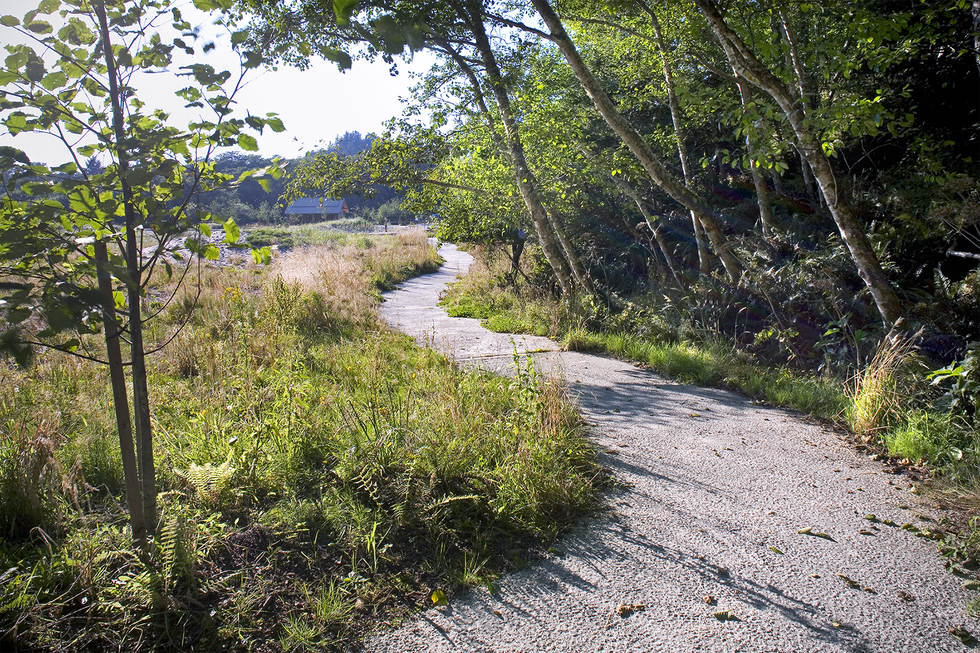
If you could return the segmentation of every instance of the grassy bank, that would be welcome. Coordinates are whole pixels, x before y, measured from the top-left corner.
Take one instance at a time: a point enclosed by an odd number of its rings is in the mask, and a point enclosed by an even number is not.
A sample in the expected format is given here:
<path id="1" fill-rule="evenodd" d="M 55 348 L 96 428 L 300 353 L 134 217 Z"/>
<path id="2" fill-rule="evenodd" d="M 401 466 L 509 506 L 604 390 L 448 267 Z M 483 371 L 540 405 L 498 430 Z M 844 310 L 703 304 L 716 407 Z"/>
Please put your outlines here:
<path id="1" fill-rule="evenodd" d="M 969 494 L 975 493 L 980 455 L 980 440 L 969 416 L 949 409 L 957 397 L 930 382 L 931 367 L 905 344 L 881 344 L 876 355 L 856 370 L 852 368 L 843 374 L 815 374 L 762 363 L 743 347 L 721 339 L 710 330 L 697 325 L 674 308 L 668 310 L 647 298 L 634 298 L 616 313 L 592 302 L 576 306 L 557 302 L 552 294 L 530 285 L 522 285 L 519 294 L 504 280 L 509 264 L 508 258 L 477 249 L 478 260 L 469 273 L 445 294 L 443 304 L 451 315 L 481 318 L 484 327 L 495 331 L 549 335 L 563 343 L 569 350 L 594 351 L 641 363 L 659 373 L 682 382 L 730 389 L 762 402 L 790 408 L 849 427 L 862 439 L 862 443 L 908 464 L 926 463 L 933 472 Z M 980 387 L 963 377 L 962 387 Z M 780 334 L 766 334 L 774 341 Z"/>
<path id="2" fill-rule="evenodd" d="M 561 389 L 526 370 L 513 379 L 459 370 L 442 357 L 382 328 L 375 315 L 378 289 L 437 264 L 420 233 L 374 241 L 361 239 L 289 253 L 269 268 L 206 270 L 199 295 L 190 286 L 152 325 L 154 340 L 173 339 L 154 360 L 150 385 L 161 515 L 152 555 L 144 560 L 132 552 L 122 494 L 124 486 L 105 370 L 86 361 L 45 354 L 31 370 L 0 367 L 0 421 L 5 434 L 0 444 L 0 586 L 0 648 L 7 650 L 177 650 L 292 651 L 343 648 L 371 627 L 431 600 L 433 591 L 489 582 L 594 507 L 599 470 Z"/>

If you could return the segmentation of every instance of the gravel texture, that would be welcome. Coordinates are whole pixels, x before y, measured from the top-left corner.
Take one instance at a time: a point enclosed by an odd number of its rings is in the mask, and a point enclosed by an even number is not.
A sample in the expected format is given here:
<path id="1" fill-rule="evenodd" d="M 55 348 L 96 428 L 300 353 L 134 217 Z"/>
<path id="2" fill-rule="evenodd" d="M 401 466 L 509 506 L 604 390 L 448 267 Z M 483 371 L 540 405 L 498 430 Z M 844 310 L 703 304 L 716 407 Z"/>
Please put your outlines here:
<path id="1" fill-rule="evenodd" d="M 588 423 L 602 464 L 612 470 L 618 485 L 605 496 L 612 509 L 576 527 L 558 543 L 559 552 L 532 567 L 504 577 L 495 593 L 475 589 L 452 597 L 449 606 L 427 610 L 413 620 L 367 641 L 365 651 L 444 651 L 957 651 L 967 649 L 949 630 L 961 626 L 976 630 L 964 607 L 975 594 L 944 569 L 934 543 L 900 527 L 909 523 L 928 530 L 938 515 L 930 501 L 917 495 L 909 478 L 885 472 L 884 465 L 856 452 L 839 433 L 791 412 L 762 406 L 728 392 L 677 384 L 623 362 L 599 356 L 565 352 L 547 338 L 499 335 L 480 328 L 477 320 L 449 318 L 436 304 L 445 284 L 464 272 L 472 259 L 449 244 L 439 251 L 447 262 L 438 273 L 414 279 L 388 295 L 381 314 L 393 326 L 463 362 L 505 371 L 515 351 L 532 352 L 539 370 L 564 376 Z"/>

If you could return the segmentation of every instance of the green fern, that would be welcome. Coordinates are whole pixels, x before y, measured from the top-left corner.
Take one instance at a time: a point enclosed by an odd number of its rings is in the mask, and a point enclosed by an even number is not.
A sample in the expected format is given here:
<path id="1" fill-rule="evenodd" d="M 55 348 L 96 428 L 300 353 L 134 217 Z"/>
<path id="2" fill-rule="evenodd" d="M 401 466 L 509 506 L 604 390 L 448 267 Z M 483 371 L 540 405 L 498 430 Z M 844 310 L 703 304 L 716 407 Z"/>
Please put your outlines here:
<path id="1" fill-rule="evenodd" d="M 174 469 L 175 473 L 184 480 L 194 491 L 198 499 L 205 505 L 211 507 L 217 507 L 223 492 L 230 484 L 233 476 L 237 470 L 228 460 L 221 464 L 216 466 L 210 463 L 204 465 L 190 464 L 187 470 Z"/>

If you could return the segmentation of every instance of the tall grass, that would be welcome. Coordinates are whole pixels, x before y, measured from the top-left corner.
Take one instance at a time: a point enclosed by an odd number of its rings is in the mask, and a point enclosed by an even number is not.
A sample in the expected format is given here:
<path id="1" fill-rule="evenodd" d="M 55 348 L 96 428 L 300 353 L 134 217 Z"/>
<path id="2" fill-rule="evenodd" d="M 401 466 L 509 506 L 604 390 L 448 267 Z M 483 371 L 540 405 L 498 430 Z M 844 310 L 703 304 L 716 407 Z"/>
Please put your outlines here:
<path id="1" fill-rule="evenodd" d="M 28 372 L 5 366 L 0 396 L 0 488 L 5 492 L 0 514 L 0 648 L 42 650 L 274 650 L 344 646 L 366 628 L 365 615 L 424 599 L 434 587 L 481 581 L 507 567 L 529 542 L 547 540 L 594 507 L 600 472 L 562 389 L 525 368 L 514 380 L 459 369 L 444 358 L 382 328 L 374 313 L 377 288 L 437 264 L 421 233 L 374 241 L 357 239 L 284 255 L 269 269 L 204 270 L 199 290 L 187 288 L 150 326 L 151 337 L 168 345 L 154 358 L 150 376 L 161 508 L 158 535 L 149 559 L 132 555 L 125 524 L 122 475 L 103 369 L 47 354 Z"/>

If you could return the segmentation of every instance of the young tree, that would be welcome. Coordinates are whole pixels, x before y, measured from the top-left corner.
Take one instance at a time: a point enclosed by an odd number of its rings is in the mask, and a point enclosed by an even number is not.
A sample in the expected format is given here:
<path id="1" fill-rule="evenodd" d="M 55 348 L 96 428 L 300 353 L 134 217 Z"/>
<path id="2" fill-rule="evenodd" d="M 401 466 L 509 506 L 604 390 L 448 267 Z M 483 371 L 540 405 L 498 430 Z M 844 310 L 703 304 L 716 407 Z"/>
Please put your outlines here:
<path id="1" fill-rule="evenodd" d="M 244 130 L 284 129 L 276 116 L 231 118 L 234 96 L 248 68 L 258 65 L 262 57 L 246 52 L 238 78 L 200 62 L 181 67 L 190 84 L 176 93 L 190 105 L 211 114 L 181 129 L 168 125 L 166 112 L 146 106 L 136 95 L 135 77 L 145 72 L 168 72 L 177 49 L 193 55 L 194 30 L 168 0 L 44 0 L 21 19 L 3 15 L 0 23 L 19 32 L 28 43 L 5 46 L 8 54 L 0 71 L 0 121 L 12 135 L 27 132 L 47 134 L 64 144 L 67 161 L 56 167 L 32 162 L 24 152 L 11 147 L 0 148 L 0 167 L 7 171 L 0 211 L 0 271 L 9 280 L 0 287 L 4 325 L 2 346 L 26 363 L 33 346 L 41 345 L 108 364 L 109 368 L 134 539 L 145 544 L 156 525 L 155 478 L 146 357 L 155 348 L 144 343 L 144 323 L 153 316 L 142 310 L 148 282 L 158 270 L 183 282 L 192 272 L 194 261 L 181 255 L 182 248 L 208 260 L 218 257 L 218 249 L 210 240 L 209 215 L 196 209 L 195 194 L 232 180 L 216 171 L 211 159 L 217 148 L 236 145 L 247 150 L 257 150 L 256 140 Z M 91 348 L 85 335 L 103 332 L 106 352 Z M 238 241 L 238 227 L 231 221 L 224 224 L 224 240 Z M 167 43 L 155 29 L 166 21 L 175 36 Z M 133 419 L 127 394 L 127 373 L 132 392 Z M 128 343 L 129 361 L 122 359 L 122 340 Z M 215 8 L 205 1 L 196 3 L 204 9 Z M 232 42 L 241 43 L 243 35 L 233 35 Z M 186 261 L 175 272 L 174 261 Z"/>

